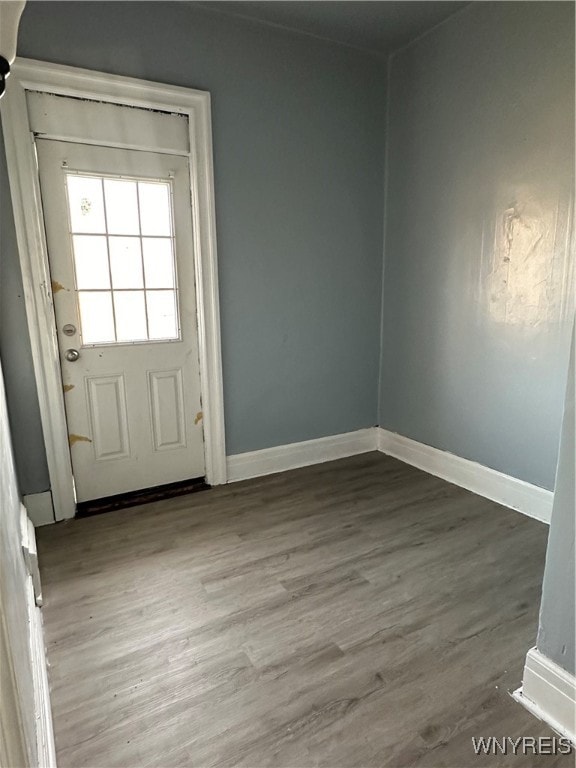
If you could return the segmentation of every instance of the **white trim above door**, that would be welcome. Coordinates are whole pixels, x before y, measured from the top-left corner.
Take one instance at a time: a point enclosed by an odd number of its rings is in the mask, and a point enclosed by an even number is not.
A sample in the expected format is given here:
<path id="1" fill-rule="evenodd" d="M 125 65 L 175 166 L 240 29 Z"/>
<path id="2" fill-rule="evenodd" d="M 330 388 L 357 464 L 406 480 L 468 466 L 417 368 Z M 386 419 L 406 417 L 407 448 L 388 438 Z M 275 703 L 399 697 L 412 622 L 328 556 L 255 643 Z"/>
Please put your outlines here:
<path id="1" fill-rule="evenodd" d="M 212 485 L 226 483 L 226 463 L 215 221 L 210 95 L 206 92 L 18 58 L 11 71 L 11 84 L 1 104 L 2 122 L 33 360 L 56 520 L 71 518 L 75 513 L 75 501 L 66 422 L 51 284 L 39 186 L 35 144 L 27 101 L 27 92 L 51 94 L 186 115 L 188 119 L 190 179 L 198 322 L 200 371 L 204 430 L 206 481 Z M 97 138 L 54 135 L 42 131 L 42 138 L 64 139 L 86 143 L 104 143 Z M 171 151 L 155 146 L 138 146 L 153 151 Z M 115 142 L 116 146 L 133 147 Z"/>

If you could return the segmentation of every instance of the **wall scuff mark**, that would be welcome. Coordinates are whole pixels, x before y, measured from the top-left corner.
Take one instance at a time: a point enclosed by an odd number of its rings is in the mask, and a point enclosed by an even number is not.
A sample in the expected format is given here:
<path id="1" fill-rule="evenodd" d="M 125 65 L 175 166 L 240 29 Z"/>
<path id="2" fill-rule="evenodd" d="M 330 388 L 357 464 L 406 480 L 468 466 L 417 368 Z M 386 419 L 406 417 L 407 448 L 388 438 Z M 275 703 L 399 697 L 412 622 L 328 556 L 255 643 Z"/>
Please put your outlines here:
<path id="1" fill-rule="evenodd" d="M 493 243 L 492 252 L 485 253 L 483 259 L 486 263 L 486 297 L 489 303 L 490 316 L 497 322 L 515 326 L 536 327 L 543 323 L 558 322 L 561 318 L 563 303 L 562 299 L 567 289 L 566 280 L 569 249 L 561 247 L 567 237 L 567 214 L 561 207 L 556 196 L 541 194 L 535 189 L 530 190 L 519 188 L 508 205 L 503 205 L 495 218 L 493 239 L 485 238 L 486 243 Z"/>

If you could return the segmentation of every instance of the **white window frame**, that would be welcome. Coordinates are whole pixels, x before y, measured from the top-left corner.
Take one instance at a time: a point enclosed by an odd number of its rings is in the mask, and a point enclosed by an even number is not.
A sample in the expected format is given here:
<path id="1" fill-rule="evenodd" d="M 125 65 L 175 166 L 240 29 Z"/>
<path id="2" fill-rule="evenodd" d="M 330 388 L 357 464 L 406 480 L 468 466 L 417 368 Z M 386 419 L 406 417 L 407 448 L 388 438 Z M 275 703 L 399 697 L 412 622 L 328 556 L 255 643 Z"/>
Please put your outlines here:
<path id="1" fill-rule="evenodd" d="M 75 513 L 75 499 L 59 357 L 54 309 L 34 139 L 30 124 L 25 91 L 34 91 L 183 114 L 188 117 L 190 182 L 192 207 L 201 388 L 204 430 L 204 444 L 207 484 L 216 485 L 226 482 L 226 463 L 216 240 L 210 93 L 201 91 L 20 58 L 12 66 L 9 87 L 0 106 L 26 309 L 55 516 L 56 521 L 71 518 Z M 149 151 L 160 151 L 151 145 Z"/>

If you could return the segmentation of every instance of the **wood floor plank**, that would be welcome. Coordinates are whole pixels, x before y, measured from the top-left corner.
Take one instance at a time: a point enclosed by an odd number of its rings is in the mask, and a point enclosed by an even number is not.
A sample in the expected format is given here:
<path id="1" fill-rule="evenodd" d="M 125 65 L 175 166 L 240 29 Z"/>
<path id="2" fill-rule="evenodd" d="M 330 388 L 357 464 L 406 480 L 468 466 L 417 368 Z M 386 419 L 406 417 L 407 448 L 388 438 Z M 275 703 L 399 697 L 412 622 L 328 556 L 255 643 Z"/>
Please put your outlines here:
<path id="1" fill-rule="evenodd" d="M 373 766 L 569 766 L 572 756 L 475 756 L 471 736 L 538 736 L 552 733 L 508 696 L 520 683 L 525 652 L 534 644 L 547 536 L 546 526 L 378 453 L 365 455 L 39 529 L 38 540 L 45 601 L 44 616 L 59 768 L 168 767 L 221 768 L 357 768 Z"/>

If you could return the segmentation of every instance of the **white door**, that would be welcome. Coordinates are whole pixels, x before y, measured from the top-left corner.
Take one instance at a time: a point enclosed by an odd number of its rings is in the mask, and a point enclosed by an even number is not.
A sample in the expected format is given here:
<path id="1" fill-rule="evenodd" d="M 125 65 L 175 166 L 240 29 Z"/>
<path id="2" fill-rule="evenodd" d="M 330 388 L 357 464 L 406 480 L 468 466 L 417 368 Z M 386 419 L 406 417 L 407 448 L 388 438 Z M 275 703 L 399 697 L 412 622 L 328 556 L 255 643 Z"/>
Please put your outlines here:
<path id="1" fill-rule="evenodd" d="M 200 386 L 188 158 L 141 151 L 94 146 L 39 139 L 37 143 L 42 200 L 45 220 L 70 447 L 77 501 L 85 501 L 205 476 Z"/>

